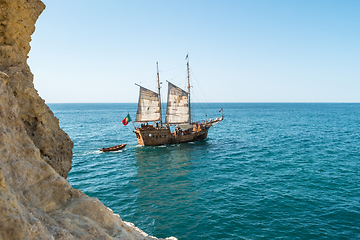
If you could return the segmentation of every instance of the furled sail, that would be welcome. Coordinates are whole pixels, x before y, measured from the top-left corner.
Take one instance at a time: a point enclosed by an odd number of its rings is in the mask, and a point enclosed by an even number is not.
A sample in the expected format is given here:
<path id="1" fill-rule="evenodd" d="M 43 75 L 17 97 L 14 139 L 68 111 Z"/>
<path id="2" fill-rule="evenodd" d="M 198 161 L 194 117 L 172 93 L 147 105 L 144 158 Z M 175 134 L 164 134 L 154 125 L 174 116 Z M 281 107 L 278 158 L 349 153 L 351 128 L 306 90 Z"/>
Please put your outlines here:
<path id="1" fill-rule="evenodd" d="M 161 117 L 160 110 L 159 98 L 159 94 L 140 86 L 140 90 L 139 97 L 137 112 L 135 121 L 138 122 L 159 121 Z"/>
<path id="2" fill-rule="evenodd" d="M 189 110 L 189 94 L 185 91 L 169 82 L 168 83 L 168 99 L 167 106 L 165 123 L 170 124 L 189 123 L 190 121 Z"/>

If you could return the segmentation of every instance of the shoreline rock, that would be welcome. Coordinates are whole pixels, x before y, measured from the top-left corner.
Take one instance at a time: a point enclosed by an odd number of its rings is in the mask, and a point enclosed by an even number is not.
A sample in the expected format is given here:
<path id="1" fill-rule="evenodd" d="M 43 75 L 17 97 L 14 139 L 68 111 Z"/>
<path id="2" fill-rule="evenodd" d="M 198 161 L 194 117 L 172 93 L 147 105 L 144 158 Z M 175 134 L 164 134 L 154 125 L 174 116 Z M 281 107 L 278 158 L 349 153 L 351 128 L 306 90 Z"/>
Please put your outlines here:
<path id="1" fill-rule="evenodd" d="M 33 80 L 33 76 L 27 63 L 28 54 L 30 50 L 30 46 L 31 36 L 35 30 L 35 23 L 46 6 L 39 0 L 26 1 L 22 0 L 2 0 L 0 3 L 0 71 L 6 73 L 9 77 L 6 84 L 11 88 L 12 92 L 16 99 L 19 107 L 19 116 L 22 120 L 25 128 L 28 135 L 40 152 L 42 159 L 55 169 L 60 175 L 66 178 L 68 173 L 71 169 L 72 163 L 72 153 L 73 143 L 69 137 L 59 126 L 59 121 L 38 94 L 34 87 Z"/>
<path id="2" fill-rule="evenodd" d="M 132 224 L 125 222 L 97 199 L 87 196 L 79 190 L 73 189 L 66 179 L 68 173 L 71 169 L 73 144 L 69 137 L 59 126 L 59 121 L 38 94 L 33 85 L 33 76 L 27 63 L 27 56 L 30 50 L 31 35 L 35 30 L 35 22 L 46 6 L 39 0 L 0 0 L 0 239 L 59 239 L 63 240 L 72 239 L 157 239 L 146 234 Z"/>

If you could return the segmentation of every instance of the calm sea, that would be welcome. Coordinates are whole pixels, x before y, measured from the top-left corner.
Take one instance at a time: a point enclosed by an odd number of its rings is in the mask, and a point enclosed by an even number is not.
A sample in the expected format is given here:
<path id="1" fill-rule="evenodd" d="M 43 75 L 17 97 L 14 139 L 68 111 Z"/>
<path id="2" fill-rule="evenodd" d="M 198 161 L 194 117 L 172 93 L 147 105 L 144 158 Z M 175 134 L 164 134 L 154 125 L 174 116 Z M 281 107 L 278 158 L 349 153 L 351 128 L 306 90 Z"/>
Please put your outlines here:
<path id="1" fill-rule="evenodd" d="M 204 109 L 211 116 L 220 116 L 218 110 L 223 107 L 225 120 L 211 128 L 207 139 L 201 142 L 153 147 L 142 147 L 137 144 L 132 124 L 123 127 L 121 120 L 129 113 L 134 118 L 137 104 L 48 104 L 60 121 L 61 127 L 69 134 L 75 145 L 74 150 L 73 167 L 67 178 L 73 187 L 81 190 L 89 196 L 96 197 L 127 221 L 131 222 L 149 234 L 158 237 L 174 236 L 180 239 L 360 239 L 360 104 L 290 103 L 221 103 L 211 105 L 195 104 L 195 118 L 205 117 Z M 127 142 L 127 147 L 120 152 L 100 153 L 99 148 L 112 146 Z"/>

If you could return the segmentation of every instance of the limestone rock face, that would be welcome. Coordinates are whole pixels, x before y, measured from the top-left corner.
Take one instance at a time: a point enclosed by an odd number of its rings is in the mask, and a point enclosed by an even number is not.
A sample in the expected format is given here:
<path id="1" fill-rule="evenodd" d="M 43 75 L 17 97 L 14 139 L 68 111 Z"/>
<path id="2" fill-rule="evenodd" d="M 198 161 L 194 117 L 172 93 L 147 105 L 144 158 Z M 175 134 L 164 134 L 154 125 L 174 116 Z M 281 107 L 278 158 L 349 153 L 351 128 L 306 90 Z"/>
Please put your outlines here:
<path id="1" fill-rule="evenodd" d="M 4 72 L 10 77 L 7 83 L 16 99 L 19 107 L 19 116 L 23 121 L 26 132 L 40 152 L 41 157 L 56 171 L 62 176 L 66 178 L 68 173 L 71 169 L 72 163 L 72 152 L 73 144 L 69 137 L 59 126 L 59 121 L 40 97 L 34 87 L 33 82 L 33 76 L 27 64 L 27 56 L 30 50 L 30 46 L 31 36 L 35 29 L 35 23 L 38 17 L 46 6 L 39 0 L 0 0 L 0 71 Z"/>
<path id="2" fill-rule="evenodd" d="M 131 224 L 125 222 L 95 198 L 90 198 L 78 190 L 72 188 L 65 178 L 70 170 L 73 144 L 66 133 L 61 130 L 57 119 L 39 96 L 33 86 L 33 77 L 26 62 L 31 34 L 34 32 L 34 25 L 39 15 L 44 9 L 44 4 L 38 0 L 0 0 L 0 240 L 25 239 L 33 240 L 42 239 L 57 239 L 61 240 L 84 239 L 157 239 L 146 234 Z"/>

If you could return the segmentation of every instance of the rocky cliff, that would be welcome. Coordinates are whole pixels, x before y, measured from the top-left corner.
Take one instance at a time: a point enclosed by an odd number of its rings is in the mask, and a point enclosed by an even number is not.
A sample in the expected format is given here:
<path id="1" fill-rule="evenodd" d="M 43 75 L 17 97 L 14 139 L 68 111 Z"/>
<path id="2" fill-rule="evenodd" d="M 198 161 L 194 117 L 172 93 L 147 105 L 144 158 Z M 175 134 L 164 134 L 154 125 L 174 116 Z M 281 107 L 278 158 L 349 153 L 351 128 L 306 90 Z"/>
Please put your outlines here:
<path id="1" fill-rule="evenodd" d="M 127 239 L 157 239 L 146 234 L 129 223 L 125 222 L 95 198 L 90 198 L 78 190 L 72 188 L 66 180 L 67 175 L 71 168 L 71 164 L 73 143 L 65 132 L 60 129 L 58 120 L 39 96 L 33 85 L 33 76 L 27 64 L 27 58 L 30 48 L 31 36 L 35 29 L 35 22 L 46 6 L 39 0 L 0 0 L 0 239 Z"/>
<path id="2" fill-rule="evenodd" d="M 39 96 L 33 85 L 33 76 L 27 64 L 27 56 L 30 50 L 30 46 L 31 36 L 35 29 L 35 23 L 40 13 L 44 10 L 45 6 L 41 1 L 0 0 L 0 71 L 7 73 L 9 80 L 7 83 L 16 99 L 19 109 L 19 116 L 21 119 L 28 135 L 35 145 L 40 151 L 41 158 L 56 170 L 61 176 L 66 177 L 71 168 L 72 162 L 72 151 L 73 143 L 65 132 L 60 129 L 58 121 L 42 99 Z"/>

